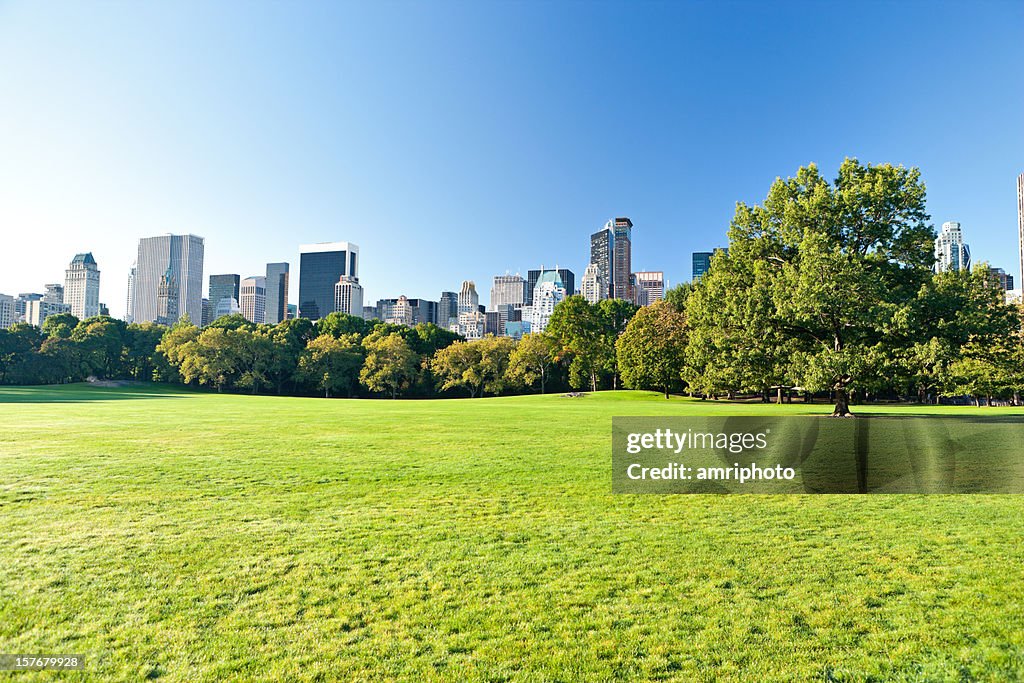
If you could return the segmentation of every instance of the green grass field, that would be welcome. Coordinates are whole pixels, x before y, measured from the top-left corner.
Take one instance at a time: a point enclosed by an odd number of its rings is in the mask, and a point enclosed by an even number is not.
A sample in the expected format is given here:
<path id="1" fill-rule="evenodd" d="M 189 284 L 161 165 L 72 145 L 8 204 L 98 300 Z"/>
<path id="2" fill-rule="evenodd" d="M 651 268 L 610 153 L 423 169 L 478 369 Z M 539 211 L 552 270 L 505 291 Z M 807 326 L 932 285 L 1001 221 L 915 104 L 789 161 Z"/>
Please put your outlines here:
<path id="1" fill-rule="evenodd" d="M 13 679 L 218 681 L 436 680 L 471 681 L 681 680 L 999 681 L 1024 679 L 1024 499 L 1012 496 L 616 496 L 609 493 L 611 416 L 829 412 L 829 405 L 756 406 L 662 398 L 653 394 L 619 392 L 572 399 L 557 396 L 438 401 L 358 401 L 193 394 L 164 388 L 125 389 L 0 387 L 0 652 L 85 654 L 88 672 L 8 675 Z M 1006 414 L 1016 409 L 924 408 L 927 412 Z M 906 412 L 916 409 L 886 407 L 859 410 Z"/>

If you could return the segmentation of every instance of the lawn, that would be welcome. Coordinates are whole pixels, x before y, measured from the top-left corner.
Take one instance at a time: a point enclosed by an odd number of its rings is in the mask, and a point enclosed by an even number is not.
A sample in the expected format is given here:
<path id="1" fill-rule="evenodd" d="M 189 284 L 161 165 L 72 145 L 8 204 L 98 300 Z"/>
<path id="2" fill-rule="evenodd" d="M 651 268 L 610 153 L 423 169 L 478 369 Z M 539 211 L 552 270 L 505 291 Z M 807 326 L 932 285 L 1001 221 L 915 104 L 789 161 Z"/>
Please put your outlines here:
<path id="1" fill-rule="evenodd" d="M 662 398 L 654 394 L 623 392 L 568 398 L 556 396 L 436 401 L 360 401 L 216 395 L 153 387 L 116 389 L 69 387 L 0 389 L 0 652 L 85 654 L 86 673 L 9 674 L 13 679 L 220 681 L 390 680 L 515 681 L 630 680 L 1019 680 L 1024 675 L 1024 499 L 1013 496 L 634 496 L 610 494 L 611 416 L 830 412 L 829 405 L 761 406 Z M 869 411 L 1009 414 L 1017 408 L 876 408 Z"/>

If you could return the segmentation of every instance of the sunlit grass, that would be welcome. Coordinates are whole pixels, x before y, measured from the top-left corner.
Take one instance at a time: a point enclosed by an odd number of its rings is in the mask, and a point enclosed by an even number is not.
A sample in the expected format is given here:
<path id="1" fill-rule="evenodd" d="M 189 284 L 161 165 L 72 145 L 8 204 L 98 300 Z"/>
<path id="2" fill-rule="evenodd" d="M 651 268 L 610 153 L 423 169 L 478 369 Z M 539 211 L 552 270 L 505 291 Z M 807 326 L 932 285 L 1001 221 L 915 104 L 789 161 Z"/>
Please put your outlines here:
<path id="1" fill-rule="evenodd" d="M 162 388 L 107 389 L 74 387 L 0 389 L 0 652 L 86 654 L 89 671 L 62 679 L 213 681 L 230 680 L 722 680 L 1013 680 L 1024 676 L 1024 500 L 1011 496 L 613 496 L 609 490 L 612 415 L 828 413 L 830 406 L 737 404 L 661 398 L 655 394 L 623 392 L 572 398 L 556 396 L 440 401 L 356 401 L 196 394 Z M 1007 414 L 1016 409 L 872 406 L 854 411 Z"/>

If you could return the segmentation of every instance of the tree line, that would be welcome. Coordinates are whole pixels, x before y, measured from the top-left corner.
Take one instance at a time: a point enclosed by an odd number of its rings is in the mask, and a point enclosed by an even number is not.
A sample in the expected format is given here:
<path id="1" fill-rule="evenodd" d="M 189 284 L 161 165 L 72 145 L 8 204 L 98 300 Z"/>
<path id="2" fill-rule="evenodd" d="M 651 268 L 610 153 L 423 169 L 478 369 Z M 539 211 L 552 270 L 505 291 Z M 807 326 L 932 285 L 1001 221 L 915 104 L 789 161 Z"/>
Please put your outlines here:
<path id="1" fill-rule="evenodd" d="M 317 322 L 296 318 L 273 326 L 252 324 L 239 315 L 224 316 L 202 329 L 185 320 L 169 328 L 149 323 L 128 325 L 105 316 L 79 321 L 69 314 L 50 316 L 41 330 L 22 324 L 0 331 L 0 383 L 28 384 L 78 381 L 90 376 L 173 382 L 222 390 L 306 395 L 399 397 L 475 396 L 570 389 L 637 388 L 710 397 L 759 396 L 765 401 L 795 392 L 833 399 L 836 415 L 849 415 L 851 401 L 887 398 L 937 402 L 941 396 L 972 396 L 977 404 L 1005 398 L 1019 405 L 1024 376 L 1024 344 L 1019 307 L 1008 305 L 983 263 L 972 271 L 933 272 L 935 234 L 925 210 L 925 188 L 918 170 L 885 164 L 872 167 L 847 158 L 831 183 L 811 164 L 793 177 L 774 181 L 762 205 L 738 204 L 728 232 L 728 248 L 714 255 L 709 272 L 697 282 L 669 290 L 664 301 L 640 308 L 620 299 L 590 303 L 577 294 L 557 304 L 545 332 L 514 340 L 497 336 L 471 341 L 429 323 L 406 327 L 334 313 Z"/>

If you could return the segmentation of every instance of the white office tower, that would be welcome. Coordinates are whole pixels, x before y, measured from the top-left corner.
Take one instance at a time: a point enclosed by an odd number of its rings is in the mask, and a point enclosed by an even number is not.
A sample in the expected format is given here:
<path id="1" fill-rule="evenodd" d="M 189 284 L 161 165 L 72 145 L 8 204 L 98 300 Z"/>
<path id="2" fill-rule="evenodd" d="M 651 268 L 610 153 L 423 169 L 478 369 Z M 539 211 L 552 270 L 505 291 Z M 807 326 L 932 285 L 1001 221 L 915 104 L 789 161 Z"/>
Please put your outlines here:
<path id="1" fill-rule="evenodd" d="M 134 322 L 134 295 L 136 268 L 136 265 L 134 262 L 129 273 L 126 302 L 126 310 L 125 321 L 130 324 L 130 323 Z"/>
<path id="2" fill-rule="evenodd" d="M 964 241 L 960 223 L 953 221 L 943 223 L 942 228 L 935 242 L 935 272 L 940 273 L 949 271 L 970 270 L 970 251 L 968 246 Z"/>
<path id="3" fill-rule="evenodd" d="M 608 285 L 603 276 L 599 265 L 595 263 L 591 263 L 585 269 L 581 283 L 581 293 L 588 302 L 592 304 L 596 303 L 601 300 L 607 298 L 608 292 Z"/>
<path id="4" fill-rule="evenodd" d="M 533 302 L 530 312 L 531 333 L 539 333 L 544 331 L 548 323 L 556 305 L 565 299 L 567 294 L 566 289 L 557 270 L 542 271 L 534 290 Z"/>
<path id="5" fill-rule="evenodd" d="M 479 298 L 473 281 L 464 281 L 458 297 L 458 312 L 460 316 L 465 313 L 477 312 L 479 309 Z"/>
<path id="6" fill-rule="evenodd" d="M 204 238 L 194 235 L 167 235 L 140 239 L 133 284 L 133 309 L 131 313 L 134 322 L 155 322 L 163 316 L 172 324 L 187 315 L 193 323 L 200 324 L 202 320 L 202 297 L 204 246 Z"/>
<path id="7" fill-rule="evenodd" d="M 99 314 L 99 296 L 100 274 L 97 264 L 91 253 L 78 253 L 73 259 L 66 271 L 63 298 L 65 303 L 70 306 L 70 312 L 80 319 L 88 318 Z"/>
<path id="8" fill-rule="evenodd" d="M 239 305 L 242 315 L 251 322 L 261 325 L 265 319 L 266 295 L 266 276 L 254 276 L 241 280 Z"/>
<path id="9" fill-rule="evenodd" d="M 635 303 L 640 306 L 647 306 L 663 299 L 665 290 L 664 273 L 661 271 L 643 271 L 634 273 L 636 288 L 636 295 L 637 299 Z"/>
<path id="10" fill-rule="evenodd" d="M 526 296 L 526 280 L 519 274 L 511 275 L 507 274 L 494 276 L 490 297 L 490 310 L 499 311 L 503 305 L 522 306 L 525 302 Z"/>
<path id="11" fill-rule="evenodd" d="M 220 317 L 242 313 L 238 301 L 230 297 L 228 298 L 221 298 L 214 309 L 213 318 L 215 320 Z"/>
<path id="12" fill-rule="evenodd" d="M 6 329 L 16 322 L 16 317 L 14 297 L 0 293 L 0 329 Z"/>
<path id="13" fill-rule="evenodd" d="M 335 285 L 334 294 L 334 310 L 343 313 L 359 317 L 363 317 L 363 290 L 357 277 L 342 275 Z"/>

